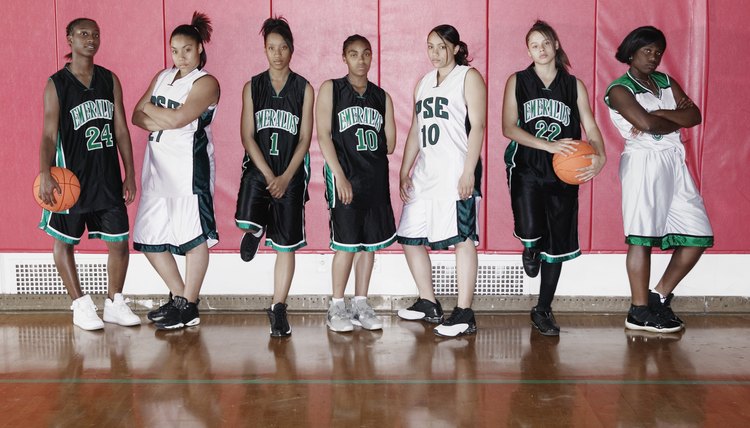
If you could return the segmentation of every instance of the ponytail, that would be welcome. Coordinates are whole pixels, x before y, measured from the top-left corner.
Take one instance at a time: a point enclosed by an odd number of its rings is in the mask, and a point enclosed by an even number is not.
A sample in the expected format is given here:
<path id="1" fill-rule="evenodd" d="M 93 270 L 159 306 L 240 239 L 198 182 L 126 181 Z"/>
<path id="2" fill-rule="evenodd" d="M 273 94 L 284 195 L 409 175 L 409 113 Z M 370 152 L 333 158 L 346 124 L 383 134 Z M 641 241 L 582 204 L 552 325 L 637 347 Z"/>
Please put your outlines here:
<path id="1" fill-rule="evenodd" d="M 466 43 L 460 40 L 460 36 L 456 28 L 447 24 L 443 24 L 435 27 L 429 33 L 435 33 L 444 41 L 458 47 L 458 52 L 454 55 L 455 61 L 459 65 L 468 65 L 472 60 L 469 56 L 468 47 Z"/>
<path id="2" fill-rule="evenodd" d="M 205 65 L 207 61 L 207 56 L 205 46 L 205 44 L 210 42 L 213 29 L 211 22 L 208 16 L 202 13 L 195 11 L 193 14 L 190 24 L 186 24 L 180 25 L 174 29 L 170 37 L 170 40 L 177 35 L 181 35 L 186 36 L 196 41 L 196 43 L 203 46 L 202 52 L 200 54 L 198 69 L 202 69 Z"/>

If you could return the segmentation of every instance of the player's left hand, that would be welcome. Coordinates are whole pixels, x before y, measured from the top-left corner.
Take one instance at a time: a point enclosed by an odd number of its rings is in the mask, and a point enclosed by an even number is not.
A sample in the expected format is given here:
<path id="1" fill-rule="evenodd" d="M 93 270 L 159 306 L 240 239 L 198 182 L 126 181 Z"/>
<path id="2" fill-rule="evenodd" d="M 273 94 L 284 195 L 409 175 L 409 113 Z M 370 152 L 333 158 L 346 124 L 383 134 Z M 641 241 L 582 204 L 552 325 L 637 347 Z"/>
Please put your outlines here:
<path id="1" fill-rule="evenodd" d="M 123 183 L 123 198 L 126 205 L 130 204 L 134 201 L 136 196 L 137 190 L 134 177 L 126 177 Z"/>
<path id="2" fill-rule="evenodd" d="M 589 166 L 577 169 L 581 173 L 575 176 L 583 182 L 591 181 L 590 180 L 600 173 L 606 163 L 606 157 L 602 155 L 595 154 L 591 154 L 584 157 L 591 159 L 591 165 Z"/>
<path id="3" fill-rule="evenodd" d="M 269 182 L 266 188 L 274 199 L 281 199 L 284 195 L 288 186 L 290 179 L 284 174 L 272 178 Z"/>
<path id="4" fill-rule="evenodd" d="M 461 176 L 458 183 L 458 188 L 457 188 L 460 199 L 465 200 L 469 199 L 473 194 L 475 178 L 473 172 L 470 173 L 464 172 Z"/>

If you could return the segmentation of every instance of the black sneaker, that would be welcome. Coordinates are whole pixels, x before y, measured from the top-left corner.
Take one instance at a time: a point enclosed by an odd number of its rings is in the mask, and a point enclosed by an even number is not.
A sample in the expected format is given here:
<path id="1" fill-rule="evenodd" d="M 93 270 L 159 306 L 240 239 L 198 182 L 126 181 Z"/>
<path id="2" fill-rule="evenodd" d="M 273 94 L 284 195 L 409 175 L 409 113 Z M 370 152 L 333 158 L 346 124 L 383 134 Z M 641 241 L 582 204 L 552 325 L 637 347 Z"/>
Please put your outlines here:
<path id="1" fill-rule="evenodd" d="M 167 302 L 156 309 L 148 312 L 147 317 L 151 322 L 157 322 L 163 320 L 168 311 L 168 308 L 173 305 L 173 296 L 171 292 L 169 294 L 169 298 Z"/>
<path id="2" fill-rule="evenodd" d="M 271 307 L 274 309 L 268 309 L 267 312 L 270 323 L 270 335 L 273 337 L 285 337 L 291 335 L 291 328 L 288 322 L 286 308 L 287 310 L 287 305 L 283 303 L 277 303 Z"/>
<path id="3" fill-rule="evenodd" d="M 256 254 L 262 237 L 257 237 L 251 232 L 246 232 L 243 237 L 240 246 L 240 256 L 243 261 L 248 262 L 252 260 Z"/>
<path id="4" fill-rule="evenodd" d="M 659 333 L 673 333 L 682 329 L 682 325 L 675 321 L 665 318 L 660 314 L 651 310 L 648 306 L 639 306 L 631 305 L 625 324 L 625 327 L 632 330 L 641 330 Z"/>
<path id="5" fill-rule="evenodd" d="M 522 260 L 525 273 L 531 278 L 535 278 L 539 274 L 541 263 L 540 255 L 538 250 L 526 247 L 525 247 L 522 254 Z"/>
<path id="6" fill-rule="evenodd" d="M 173 301 L 173 305 L 170 307 L 162 320 L 154 323 L 157 329 L 176 329 L 193 326 L 200 324 L 199 312 L 196 303 L 188 302 L 183 296 L 174 296 Z"/>
<path id="7" fill-rule="evenodd" d="M 662 304 L 661 300 L 661 296 L 657 293 L 653 291 L 649 291 L 649 296 L 648 307 L 653 311 L 660 314 L 664 318 L 676 322 L 683 326 L 684 326 L 684 322 L 672 311 L 671 306 L 671 301 L 674 296 L 671 292 L 666 298 Z"/>
<path id="8" fill-rule="evenodd" d="M 557 324 L 551 309 L 547 311 L 541 310 L 537 307 L 533 307 L 530 314 L 532 326 L 538 330 L 541 335 L 548 336 L 559 336 L 560 330 L 559 326 Z"/>
<path id="9" fill-rule="evenodd" d="M 423 298 L 418 298 L 414 304 L 408 308 L 399 310 L 397 314 L 401 318 L 407 320 L 423 320 L 430 323 L 438 324 L 442 322 L 444 318 L 442 307 L 437 299 L 435 303 Z"/>
<path id="10" fill-rule="evenodd" d="M 436 335 L 444 337 L 453 337 L 473 334 L 477 331 L 475 318 L 473 310 L 470 308 L 460 308 L 456 306 L 449 317 L 444 322 L 437 326 L 433 331 Z"/>

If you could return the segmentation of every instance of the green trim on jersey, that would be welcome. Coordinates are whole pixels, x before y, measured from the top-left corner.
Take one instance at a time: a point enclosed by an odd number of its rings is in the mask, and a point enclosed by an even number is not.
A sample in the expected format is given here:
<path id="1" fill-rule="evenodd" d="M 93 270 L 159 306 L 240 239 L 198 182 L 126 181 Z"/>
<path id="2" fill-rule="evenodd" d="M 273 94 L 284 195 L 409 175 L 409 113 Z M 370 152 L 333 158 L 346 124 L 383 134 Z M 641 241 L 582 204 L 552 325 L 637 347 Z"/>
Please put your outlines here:
<path id="1" fill-rule="evenodd" d="M 431 242 L 426 238 L 403 238 L 405 237 L 397 237 L 397 242 L 403 245 L 422 246 L 426 246 L 433 250 L 444 250 L 458 243 L 463 242 L 468 239 L 470 239 L 470 237 L 455 236 L 447 239 L 435 242 Z"/>
<path id="2" fill-rule="evenodd" d="M 329 246 L 332 250 L 356 253 L 357 252 L 373 252 L 388 247 L 397 241 L 395 232 L 394 235 L 384 242 L 372 245 L 362 244 L 341 244 L 331 241 Z"/>
<path id="3" fill-rule="evenodd" d="M 607 88 L 605 92 L 604 101 L 609 108 L 612 108 L 609 101 L 609 93 L 612 88 L 616 86 L 621 86 L 625 87 L 634 95 L 648 92 L 642 85 L 635 81 L 628 71 L 623 75 L 611 83 Z M 666 89 L 671 87 L 671 83 L 668 75 L 655 71 L 650 76 L 659 89 Z"/>
<path id="4" fill-rule="evenodd" d="M 210 232 L 206 234 L 203 234 L 184 244 L 177 246 L 170 244 L 164 244 L 154 245 L 134 243 L 134 249 L 138 251 L 146 253 L 146 252 L 155 253 L 168 251 L 173 254 L 183 256 L 189 251 L 208 241 L 209 239 L 218 240 L 218 234 L 215 232 Z"/>
<path id="5" fill-rule="evenodd" d="M 263 228 L 256 224 L 249 221 L 235 219 L 235 225 L 240 229 L 244 231 L 249 231 L 253 233 L 254 234 L 262 230 L 263 230 Z"/>
<path id="6" fill-rule="evenodd" d="M 572 253 L 563 255 L 556 256 L 545 253 L 540 253 L 539 259 L 547 263 L 560 263 L 577 258 L 581 255 L 580 248 Z"/>
<path id="7" fill-rule="evenodd" d="M 625 240 L 625 244 L 632 245 L 658 247 L 663 250 L 667 250 L 682 247 L 703 247 L 705 248 L 712 247 L 714 243 L 714 236 L 696 236 L 677 234 L 668 234 L 663 237 L 648 237 L 632 235 L 627 236 Z"/>
<path id="8" fill-rule="evenodd" d="M 336 196 L 335 188 L 335 184 L 334 177 L 332 172 L 326 163 L 324 166 L 324 173 L 325 193 L 325 197 L 327 201 L 327 206 L 329 210 L 335 207 L 335 194 Z"/>
<path id="9" fill-rule="evenodd" d="M 280 246 L 276 244 L 270 239 L 266 239 L 264 243 L 266 247 L 269 247 L 278 252 L 293 252 L 297 250 L 306 246 L 307 242 L 303 240 L 299 243 L 293 246 Z"/>
<path id="10" fill-rule="evenodd" d="M 81 239 L 79 238 L 75 238 L 64 235 L 51 228 L 49 225 L 51 218 L 52 212 L 46 209 L 42 209 L 42 217 L 39 224 L 38 223 L 38 228 L 42 230 L 50 236 L 60 241 L 70 245 L 76 245 L 80 243 Z M 63 215 L 64 213 L 58 213 Z"/>
<path id="11" fill-rule="evenodd" d="M 106 242 L 119 242 L 128 241 L 129 237 L 129 231 L 122 234 L 115 234 L 117 235 L 102 233 L 104 232 L 88 232 L 88 239 L 99 239 Z"/>

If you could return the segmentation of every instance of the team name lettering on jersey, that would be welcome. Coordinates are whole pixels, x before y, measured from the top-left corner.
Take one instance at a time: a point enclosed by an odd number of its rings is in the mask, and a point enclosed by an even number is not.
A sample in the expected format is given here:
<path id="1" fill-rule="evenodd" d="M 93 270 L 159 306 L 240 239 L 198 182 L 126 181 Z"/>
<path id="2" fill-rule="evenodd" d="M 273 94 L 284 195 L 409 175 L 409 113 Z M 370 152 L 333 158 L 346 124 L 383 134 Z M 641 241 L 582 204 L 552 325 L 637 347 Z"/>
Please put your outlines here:
<path id="1" fill-rule="evenodd" d="M 368 107 L 363 108 L 358 106 L 354 106 L 344 109 L 338 113 L 339 127 L 339 132 L 342 132 L 351 127 L 357 125 L 367 125 L 379 132 L 383 124 L 383 116 L 375 109 Z"/>
<path id="2" fill-rule="evenodd" d="M 255 113 L 256 125 L 256 132 L 266 128 L 275 128 L 285 130 L 291 134 L 296 136 L 298 129 L 299 117 L 285 110 L 263 109 Z"/>
<path id="3" fill-rule="evenodd" d="M 543 98 L 537 98 L 525 102 L 523 106 L 524 116 L 525 123 L 529 123 L 534 119 L 541 117 L 548 117 L 560 122 L 565 126 L 569 125 L 570 121 L 571 108 L 562 102 L 555 100 Z"/>
<path id="4" fill-rule="evenodd" d="M 172 100 L 160 95 L 161 96 L 154 96 L 152 95 L 150 100 L 152 104 L 165 108 L 176 109 L 182 105 L 177 101 Z"/>
<path id="5" fill-rule="evenodd" d="M 111 120 L 113 117 L 114 105 L 111 101 L 104 99 L 97 99 L 92 101 L 86 101 L 82 103 L 70 110 L 70 114 L 74 124 L 74 129 L 77 130 L 82 126 L 88 122 L 95 119 L 107 119 Z"/>
<path id="6" fill-rule="evenodd" d="M 424 119 L 435 117 L 445 119 L 449 119 L 449 113 L 445 108 L 449 105 L 449 99 L 442 97 L 428 97 L 420 100 L 416 103 L 416 113 L 421 114 Z"/>

